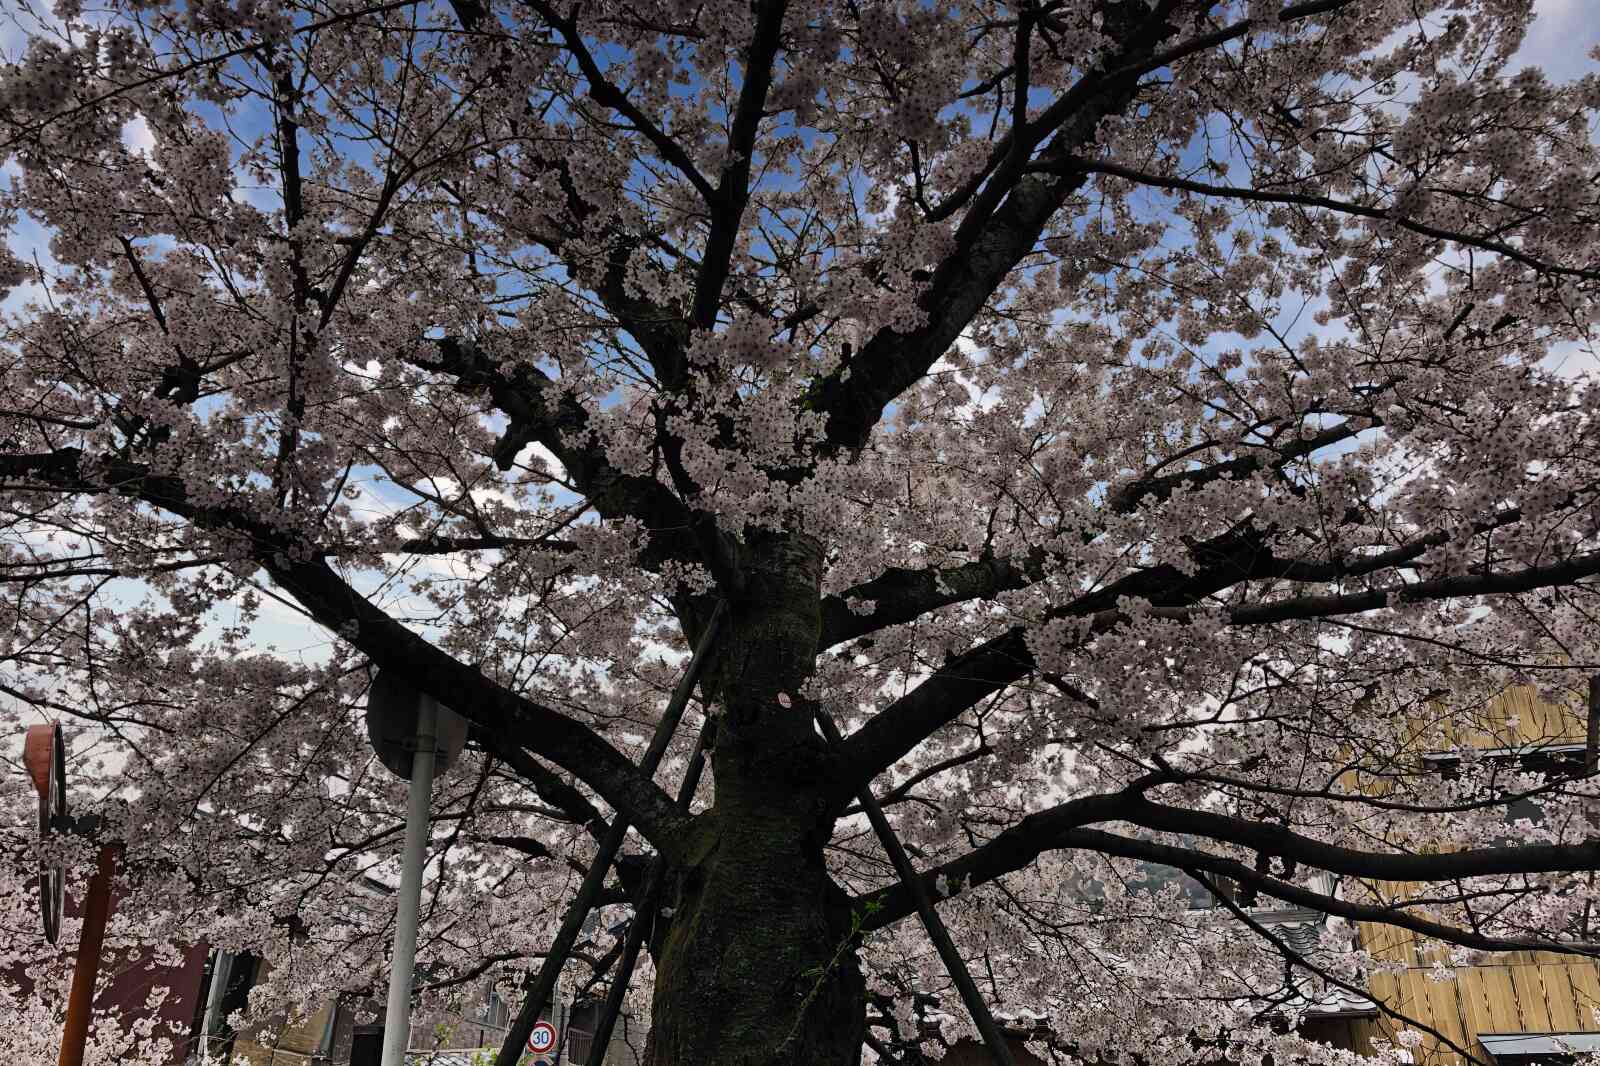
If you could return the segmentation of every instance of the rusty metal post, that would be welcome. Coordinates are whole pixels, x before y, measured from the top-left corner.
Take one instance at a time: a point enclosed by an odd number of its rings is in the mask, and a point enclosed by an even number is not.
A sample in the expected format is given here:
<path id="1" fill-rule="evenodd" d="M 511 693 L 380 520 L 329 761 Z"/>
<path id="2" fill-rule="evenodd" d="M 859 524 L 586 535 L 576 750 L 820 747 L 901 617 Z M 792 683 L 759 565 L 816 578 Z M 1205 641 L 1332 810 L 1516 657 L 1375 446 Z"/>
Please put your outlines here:
<path id="1" fill-rule="evenodd" d="M 58 1066 L 82 1066 L 107 923 L 111 907 L 111 890 L 120 844 L 109 843 L 100 847 L 96 872 L 90 882 L 83 906 L 83 923 L 70 992 Z"/>

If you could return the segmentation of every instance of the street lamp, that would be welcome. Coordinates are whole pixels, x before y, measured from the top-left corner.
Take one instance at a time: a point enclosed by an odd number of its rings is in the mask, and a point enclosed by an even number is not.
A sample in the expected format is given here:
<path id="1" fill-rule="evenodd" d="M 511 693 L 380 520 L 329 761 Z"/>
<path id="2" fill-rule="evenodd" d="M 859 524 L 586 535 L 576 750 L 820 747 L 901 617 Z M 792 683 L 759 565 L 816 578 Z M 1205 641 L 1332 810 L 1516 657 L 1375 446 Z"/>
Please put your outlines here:
<path id="1" fill-rule="evenodd" d="M 391 672 L 379 671 L 368 693 L 366 723 L 372 745 L 382 765 L 408 781 L 408 802 L 401 883 L 398 895 L 393 962 L 389 982 L 381 1066 L 403 1066 L 409 1035 L 410 1001 L 415 961 L 417 924 L 432 783 L 436 773 L 442 775 L 459 756 L 466 738 L 466 720 Z"/>

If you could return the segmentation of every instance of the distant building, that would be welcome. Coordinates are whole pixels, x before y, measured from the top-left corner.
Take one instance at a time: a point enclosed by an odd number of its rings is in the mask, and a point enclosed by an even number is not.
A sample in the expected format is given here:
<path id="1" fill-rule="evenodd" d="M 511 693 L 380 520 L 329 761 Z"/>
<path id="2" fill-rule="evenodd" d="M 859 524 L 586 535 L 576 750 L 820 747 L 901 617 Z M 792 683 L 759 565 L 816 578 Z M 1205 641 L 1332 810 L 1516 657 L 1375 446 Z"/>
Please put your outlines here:
<path id="1" fill-rule="evenodd" d="M 271 1018 L 245 1033 L 233 1034 L 226 1029 L 225 996 L 207 1010 L 198 1032 L 205 1033 L 206 1059 L 197 1054 L 188 1061 L 225 1066 L 343 1066 L 351 1062 L 358 1032 L 377 1028 L 360 1022 L 382 1018 L 383 1004 L 377 1000 L 344 998 L 327 1002 L 298 1024 Z M 407 1059 L 412 1066 L 488 1066 L 501 1046 L 512 1019 L 514 1006 L 500 998 L 486 979 L 472 987 L 456 1010 L 420 1012 L 412 1017 Z M 556 1026 L 559 1044 L 555 1053 L 543 1057 L 555 1066 L 587 1063 L 601 1003 L 593 999 L 561 1004 L 540 1014 Z M 626 1015 L 619 1019 L 604 1061 L 605 1066 L 636 1066 L 643 1061 L 643 1030 Z M 220 973 L 246 965 L 237 957 L 221 956 Z M 525 1062 L 539 1061 L 529 1054 Z"/>
<path id="2" fill-rule="evenodd" d="M 202 945 L 186 948 L 176 966 L 158 964 L 153 951 L 119 952 L 108 949 L 102 961 L 93 1004 L 93 1017 L 97 1023 L 114 1017 L 125 1031 L 154 1018 L 155 1024 L 150 1035 L 157 1039 L 165 1037 L 172 1046 L 170 1066 L 182 1066 L 190 1052 L 198 1002 L 206 976 L 207 951 Z M 27 996 L 32 987 L 21 968 L 0 972 L 0 980 Z M 81 900 L 73 892 L 74 886 L 69 886 L 63 912 L 70 917 L 78 917 Z M 167 990 L 157 1010 L 148 1007 L 152 991 Z M 45 951 L 58 951 L 45 945 Z"/>
<path id="3" fill-rule="evenodd" d="M 1542 952 L 1503 953 L 1480 965 L 1438 968 L 1449 959 L 1422 949 L 1415 933 L 1376 923 L 1358 923 L 1351 929 L 1357 945 L 1399 970 L 1371 975 L 1368 998 L 1335 990 L 1303 1007 L 1302 1036 L 1361 1054 L 1372 1054 L 1376 1041 L 1394 1042 L 1402 1025 L 1379 1009 L 1378 1004 L 1440 1032 L 1449 1044 L 1425 1033 L 1410 1056 L 1417 1066 L 1571 1066 L 1575 1054 L 1600 1051 L 1600 966 L 1589 957 Z M 1475 749 L 1479 762 L 1553 778 L 1584 773 L 1587 723 L 1559 707 L 1540 701 L 1531 687 L 1507 689 L 1487 705 L 1472 729 L 1439 736 L 1419 726 L 1413 750 L 1401 755 L 1410 771 L 1454 774 L 1461 749 Z M 1328 922 L 1327 916 L 1310 909 L 1249 907 L 1251 916 L 1302 955 L 1314 951 Z M 1392 902 L 1417 894 L 1421 885 L 1362 882 L 1341 886 L 1341 894 Z M 981 1043 L 968 1039 L 954 1044 L 938 1066 L 988 1066 L 991 1060 Z M 1209 892 L 1193 883 L 1184 886 L 1198 910 L 1213 907 Z M 1010 1042 L 1018 1066 L 1041 1064 L 1017 1039 Z M 1531 802 L 1510 805 L 1508 820 L 1538 815 Z M 1153 867 L 1145 884 L 1165 884 L 1175 875 Z M 1217 911 L 1218 920 L 1232 920 Z"/>
<path id="4" fill-rule="evenodd" d="M 251 987 L 266 976 L 266 964 L 252 956 L 215 953 L 208 964 L 207 1003 L 196 1016 L 190 1063 L 212 1066 L 343 1066 L 350 1063 L 362 1030 L 383 1019 L 384 1003 L 376 998 L 344 996 L 329 1000 L 297 1023 L 281 1017 L 260 1022 L 244 1033 L 234 1033 L 227 1025 L 227 1017 L 244 1006 Z M 501 1046 L 520 1002 L 509 1003 L 496 992 L 491 976 L 465 986 L 455 1008 L 414 1012 L 411 1019 L 407 1061 L 414 1066 L 487 1066 Z M 593 999 L 565 1001 L 558 993 L 557 1002 L 540 1013 L 557 1028 L 558 1048 L 542 1058 L 556 1066 L 586 1063 L 603 1003 Z M 645 1031 L 626 1013 L 617 1020 L 603 1066 L 637 1066 L 643 1059 Z M 394 887 L 368 877 L 362 884 L 382 906 Z M 597 931 L 594 914 L 584 928 L 585 935 Z M 540 1061 L 529 1054 L 527 1062 Z"/>
<path id="5" fill-rule="evenodd" d="M 1400 972 L 1373 974 L 1369 991 L 1375 1000 L 1436 1030 L 1482 1062 L 1505 1066 L 1571 1063 L 1570 1052 L 1600 1051 L 1600 969 L 1591 958 L 1544 952 L 1517 952 L 1498 955 L 1485 964 L 1450 968 L 1446 980 L 1436 980 L 1436 963 L 1448 960 L 1421 950 L 1415 934 L 1383 925 L 1359 923 L 1359 944 L 1378 959 L 1404 967 Z M 1471 730 L 1438 737 L 1419 730 L 1416 751 L 1408 755 L 1420 766 L 1448 776 L 1456 771 L 1458 748 L 1475 749 L 1481 762 L 1553 777 L 1583 774 L 1587 722 L 1562 708 L 1540 701 L 1531 687 L 1508 688 L 1487 706 Z M 1373 1039 L 1394 1039 L 1397 1022 L 1374 1011 L 1319 1023 L 1312 1032 L 1318 1039 L 1359 1052 L 1371 1049 Z M 1417 1066 L 1471 1066 L 1467 1059 L 1432 1036 L 1423 1033 L 1423 1043 L 1412 1053 Z M 1377 899 L 1400 900 L 1418 891 L 1417 885 L 1362 883 Z M 1537 814 L 1529 802 L 1511 807 L 1509 819 Z"/>

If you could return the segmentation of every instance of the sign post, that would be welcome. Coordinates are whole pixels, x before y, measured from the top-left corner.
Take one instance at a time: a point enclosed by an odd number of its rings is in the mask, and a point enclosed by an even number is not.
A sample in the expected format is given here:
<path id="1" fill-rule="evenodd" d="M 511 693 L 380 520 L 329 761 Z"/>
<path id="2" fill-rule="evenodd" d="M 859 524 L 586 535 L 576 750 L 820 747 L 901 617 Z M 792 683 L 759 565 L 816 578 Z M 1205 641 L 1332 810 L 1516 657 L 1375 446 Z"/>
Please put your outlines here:
<path id="1" fill-rule="evenodd" d="M 408 789 L 408 810 L 403 852 L 402 878 L 398 898 L 393 960 L 388 990 L 382 1066 L 402 1066 L 409 1039 L 410 996 L 414 971 L 417 925 L 433 775 L 435 732 L 437 705 L 433 699 L 423 696 L 416 735 L 417 748 L 413 756 Z"/>
<path id="2" fill-rule="evenodd" d="M 83 922 L 69 996 L 58 1062 L 60 1066 L 82 1066 L 111 900 L 111 887 L 120 843 L 110 841 L 101 846 L 82 909 Z M 29 727 L 24 740 L 24 763 L 39 795 L 39 839 L 48 839 L 56 830 L 92 836 L 98 819 L 69 819 L 66 809 L 65 740 L 59 723 Z M 39 882 L 42 923 L 47 940 L 54 945 L 59 937 L 63 901 L 65 869 L 58 863 L 46 863 L 41 870 Z"/>
<path id="3" fill-rule="evenodd" d="M 428 695 L 422 694 L 392 674 L 380 672 L 368 694 L 367 721 L 369 736 L 381 762 L 397 775 L 408 779 L 407 823 L 402 854 L 402 878 L 398 895 L 393 959 L 387 995 L 381 1066 L 403 1066 L 409 1040 L 410 1010 L 422 878 L 429 827 L 429 804 L 436 769 L 441 772 L 458 756 L 465 739 L 465 721 Z"/>
<path id="4" fill-rule="evenodd" d="M 83 909 L 83 926 L 69 999 L 58 1066 L 82 1066 L 94 995 L 111 901 L 111 884 L 115 871 L 117 844 L 104 844 L 99 851 L 96 871 L 91 880 Z"/>

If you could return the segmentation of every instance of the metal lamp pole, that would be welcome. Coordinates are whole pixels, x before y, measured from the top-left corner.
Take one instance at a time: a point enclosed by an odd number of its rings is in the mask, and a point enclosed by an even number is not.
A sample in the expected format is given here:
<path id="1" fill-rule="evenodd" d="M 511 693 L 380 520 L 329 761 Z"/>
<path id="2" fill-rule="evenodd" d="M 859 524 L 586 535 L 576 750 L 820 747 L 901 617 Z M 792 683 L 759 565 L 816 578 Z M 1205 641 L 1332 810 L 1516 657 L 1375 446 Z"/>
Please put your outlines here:
<path id="1" fill-rule="evenodd" d="M 415 747 L 408 789 L 408 810 L 403 852 L 403 868 L 397 910 L 393 960 L 389 981 L 381 1066 L 404 1066 L 410 1028 L 410 1003 L 415 960 L 418 916 L 436 748 L 437 701 L 423 693 L 419 700 Z"/>

